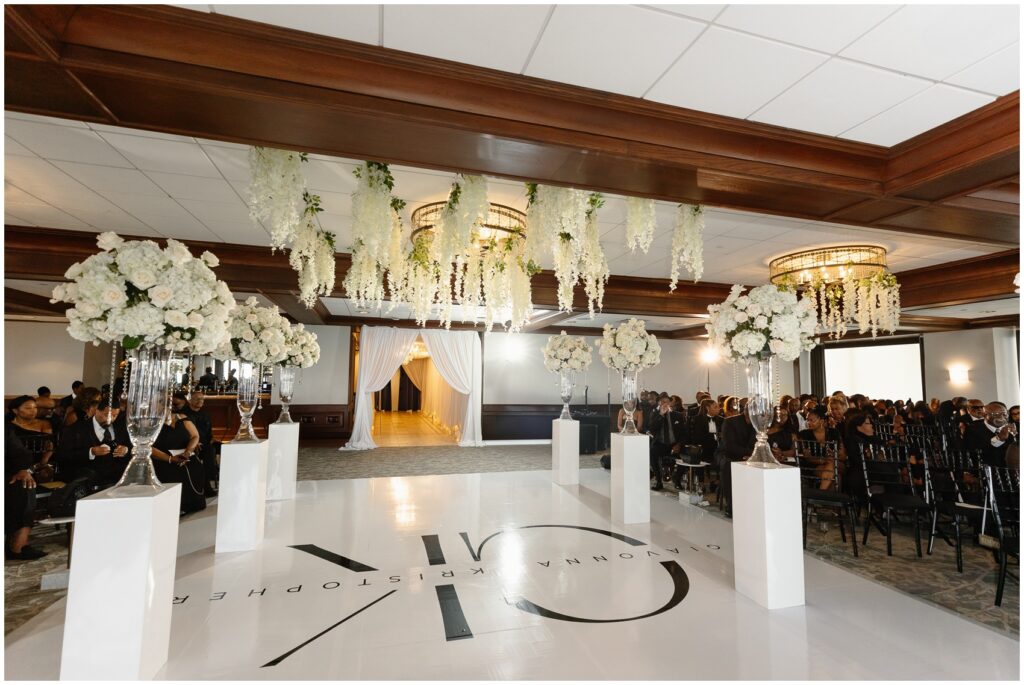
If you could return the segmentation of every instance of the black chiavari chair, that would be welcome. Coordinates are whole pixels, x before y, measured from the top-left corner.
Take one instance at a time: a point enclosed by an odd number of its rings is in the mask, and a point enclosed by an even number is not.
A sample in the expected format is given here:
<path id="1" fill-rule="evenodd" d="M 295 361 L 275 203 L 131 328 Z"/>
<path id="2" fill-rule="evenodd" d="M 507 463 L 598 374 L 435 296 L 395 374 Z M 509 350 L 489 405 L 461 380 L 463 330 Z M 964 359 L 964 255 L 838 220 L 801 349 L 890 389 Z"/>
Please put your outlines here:
<path id="1" fill-rule="evenodd" d="M 978 486 L 980 474 L 970 475 L 972 468 L 976 469 L 981 460 L 979 451 L 951 450 L 939 450 L 927 452 L 928 500 L 932 506 L 932 520 L 927 554 L 932 554 L 936 537 L 940 537 L 955 548 L 957 571 L 963 573 L 962 535 L 964 525 L 976 532 L 979 530 L 983 507 L 979 502 Z M 952 529 L 952 542 L 946 528 L 948 524 Z M 965 471 L 973 482 L 969 484 L 964 478 Z"/>
<path id="2" fill-rule="evenodd" d="M 867 512 L 864 523 L 864 534 L 862 542 L 866 545 L 870 528 L 873 524 L 886 538 L 887 555 L 892 556 L 892 531 L 895 513 L 905 512 L 913 515 L 917 556 L 922 557 L 921 536 L 921 514 L 929 515 L 931 506 L 923 496 L 925 485 L 917 483 L 913 470 L 917 465 L 913 463 L 911 451 L 904 445 L 861 445 L 861 457 L 867 494 Z"/>
<path id="3" fill-rule="evenodd" d="M 896 440 L 899 436 L 895 433 L 895 429 L 892 423 L 885 424 L 875 423 L 874 426 L 874 432 L 877 437 L 884 442 L 888 443 Z"/>
<path id="4" fill-rule="evenodd" d="M 995 605 L 1001 606 L 1007 572 L 1008 557 L 1012 556 L 1019 560 L 1020 470 L 1004 467 L 986 466 L 983 471 L 988 502 L 997 536 L 998 544 L 997 553 L 999 564 Z"/>
<path id="5" fill-rule="evenodd" d="M 800 468 L 803 529 L 803 538 L 805 549 L 807 542 L 807 526 L 812 510 L 821 507 L 836 509 L 842 541 L 847 542 L 844 519 L 848 519 L 851 526 L 851 536 L 854 557 L 858 556 L 856 521 L 856 501 L 852 496 L 840 491 L 839 468 L 839 444 L 835 441 L 820 443 L 814 440 L 794 440 L 794 449 L 799 470 Z"/>

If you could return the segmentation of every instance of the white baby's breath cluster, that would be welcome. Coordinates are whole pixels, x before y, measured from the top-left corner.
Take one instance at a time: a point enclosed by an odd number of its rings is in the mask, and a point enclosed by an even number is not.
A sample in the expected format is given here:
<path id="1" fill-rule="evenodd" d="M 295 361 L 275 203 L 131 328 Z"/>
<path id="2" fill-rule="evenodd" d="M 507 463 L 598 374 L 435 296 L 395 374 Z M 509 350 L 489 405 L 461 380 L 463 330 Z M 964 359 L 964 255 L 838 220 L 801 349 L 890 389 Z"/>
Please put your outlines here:
<path id="1" fill-rule="evenodd" d="M 320 349 L 316 334 L 306 329 L 302 323 L 298 323 L 290 328 L 285 341 L 286 355 L 280 363 L 283 366 L 289 366 L 303 368 L 309 368 L 318 362 L 320 355 Z"/>
<path id="2" fill-rule="evenodd" d="M 98 235 L 97 243 L 102 251 L 70 267 L 64 276 L 72 282 L 54 288 L 52 302 L 68 302 L 75 306 L 67 311 L 69 321 L 68 331 L 73 338 L 87 342 L 120 342 L 127 350 L 139 346 L 160 346 L 171 350 L 205 354 L 217 349 L 227 338 L 228 314 L 234 301 L 227 284 L 217 279 L 211 268 L 219 265 L 216 256 L 207 251 L 199 258 L 193 257 L 187 247 L 178 241 L 169 240 L 166 249 L 151 241 L 125 241 L 115 233 L 108 232 Z"/>
<path id="3" fill-rule="evenodd" d="M 608 367 L 622 372 L 629 371 L 638 371 L 655 366 L 660 362 L 660 346 L 656 338 L 645 330 L 645 321 L 632 318 L 613 329 L 608 323 L 604 326 L 602 340 L 598 342 L 602 362 Z"/>
<path id="4" fill-rule="evenodd" d="M 543 350 L 544 364 L 546 369 L 552 372 L 559 373 L 565 371 L 579 372 L 588 368 L 592 360 L 591 348 L 584 338 L 577 336 L 569 336 L 564 330 L 559 335 L 549 337 L 548 341 Z"/>
<path id="5" fill-rule="evenodd" d="M 725 357 L 735 361 L 755 356 L 763 359 L 770 355 L 776 355 L 784 361 L 793 361 L 803 351 L 811 350 L 818 343 L 813 337 L 817 328 L 816 315 L 812 303 L 806 299 L 797 300 L 795 292 L 782 290 L 773 284 L 754 287 L 747 295 L 742 295 L 743 286 L 734 284 L 728 297 L 722 304 L 708 306 L 710 319 L 706 327 L 709 333 L 709 342 Z"/>
<path id="6" fill-rule="evenodd" d="M 215 354 L 222 359 L 236 358 L 256 364 L 272 365 L 281 362 L 288 353 L 289 349 L 286 343 L 292 327 L 280 314 L 277 307 L 261 307 L 255 297 L 250 297 L 242 305 L 236 305 L 232 311 L 229 325 L 230 341 Z"/>

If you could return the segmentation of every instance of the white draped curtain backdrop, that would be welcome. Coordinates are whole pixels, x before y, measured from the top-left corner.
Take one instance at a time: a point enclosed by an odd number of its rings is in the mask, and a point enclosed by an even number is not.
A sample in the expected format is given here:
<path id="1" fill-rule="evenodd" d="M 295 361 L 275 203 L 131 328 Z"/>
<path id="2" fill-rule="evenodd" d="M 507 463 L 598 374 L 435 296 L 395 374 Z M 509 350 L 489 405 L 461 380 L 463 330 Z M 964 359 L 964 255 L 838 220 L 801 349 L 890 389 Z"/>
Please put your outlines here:
<path id="1" fill-rule="evenodd" d="M 419 333 L 416 329 L 402 329 L 364 326 L 361 330 L 355 413 L 351 437 L 347 444 L 339 449 L 364 450 L 377 448 L 371 434 L 374 413 L 373 404 L 373 393 L 383 389 L 387 385 L 409 354 Z"/>
<path id="2" fill-rule="evenodd" d="M 438 373 L 455 392 L 465 396 L 465 408 L 458 406 L 462 403 L 454 397 L 448 407 L 437 407 L 436 410 L 450 414 L 454 411 L 462 413 L 460 440 L 459 446 L 478 446 L 483 444 L 481 426 L 482 398 L 482 352 L 480 339 L 477 333 L 472 331 L 446 331 L 424 330 L 420 333 Z M 438 420 L 444 421 L 439 415 Z"/>

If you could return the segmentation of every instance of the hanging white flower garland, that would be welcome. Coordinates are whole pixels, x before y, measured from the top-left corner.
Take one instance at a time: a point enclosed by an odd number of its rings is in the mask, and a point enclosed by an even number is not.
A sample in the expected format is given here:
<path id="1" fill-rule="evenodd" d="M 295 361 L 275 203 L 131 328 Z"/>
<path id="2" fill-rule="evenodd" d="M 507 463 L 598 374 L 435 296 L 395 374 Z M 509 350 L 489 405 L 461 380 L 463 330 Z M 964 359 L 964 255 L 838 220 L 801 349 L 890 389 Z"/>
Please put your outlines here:
<path id="1" fill-rule="evenodd" d="M 296 234 L 289 256 L 290 265 L 298 272 L 299 280 L 300 300 L 309 308 L 314 307 L 319 297 L 331 295 L 335 282 L 335 235 L 322 228 L 317 215 L 323 211 L 320 205 L 320 197 L 306 192 L 303 197 L 306 203 L 303 224 Z"/>
<path id="2" fill-rule="evenodd" d="M 304 209 L 303 196 L 306 191 L 306 183 L 302 170 L 302 163 L 308 160 L 306 154 L 271 148 L 250 147 L 248 157 L 250 172 L 248 191 L 251 218 L 255 222 L 265 222 L 270 231 L 272 249 L 284 249 L 293 242 L 302 223 Z"/>
<path id="3" fill-rule="evenodd" d="M 848 270 L 841 282 L 828 284 L 819 278 L 811 282 L 803 292 L 802 299 L 808 300 L 810 305 L 817 311 L 821 328 L 833 339 L 840 339 L 846 334 L 849 324 L 856 322 L 858 332 L 862 334 L 870 331 L 873 337 L 877 337 L 878 332 L 895 333 L 899 325 L 901 308 L 898 282 L 893 274 L 881 270 L 866 278 L 855 279 Z M 793 290 L 797 287 L 792 282 L 780 283 L 780 288 Z"/>
<path id="4" fill-rule="evenodd" d="M 703 274 L 703 241 L 704 221 L 703 206 L 697 205 L 679 204 L 677 210 L 672 245 L 670 281 L 669 287 L 670 291 L 675 291 L 679 277 L 680 266 L 684 266 L 692 274 L 694 281 L 699 281 Z"/>
<path id="5" fill-rule="evenodd" d="M 627 212 L 626 225 L 626 244 L 634 253 L 638 248 L 646 255 L 653 240 L 656 227 L 656 212 L 654 200 L 635 197 L 626 197 Z"/>

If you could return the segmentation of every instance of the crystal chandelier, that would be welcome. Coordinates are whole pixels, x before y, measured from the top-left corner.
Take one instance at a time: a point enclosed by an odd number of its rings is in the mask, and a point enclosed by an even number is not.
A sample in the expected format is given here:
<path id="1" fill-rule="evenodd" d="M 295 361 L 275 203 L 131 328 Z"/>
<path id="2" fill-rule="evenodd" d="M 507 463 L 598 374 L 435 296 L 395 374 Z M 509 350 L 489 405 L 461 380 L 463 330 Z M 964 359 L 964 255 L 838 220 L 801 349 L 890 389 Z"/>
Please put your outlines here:
<path id="1" fill-rule="evenodd" d="M 478 225 L 474 233 L 475 242 L 479 248 L 487 248 L 493 240 L 498 241 L 511 238 L 526 238 L 526 214 L 513 208 L 495 203 L 489 203 L 488 217 L 484 223 Z M 410 240 L 414 245 L 420 235 L 432 235 L 448 202 L 443 201 L 430 203 L 419 207 L 412 212 L 412 224 L 413 228 Z"/>
<path id="2" fill-rule="evenodd" d="M 874 338 L 879 330 L 893 334 L 898 327 L 900 314 L 899 285 L 894 275 L 887 270 L 886 248 L 870 245 L 847 245 L 800 251 L 775 258 L 769 263 L 770 281 L 781 288 L 798 290 L 804 299 L 810 299 L 818 312 L 821 327 L 829 332 L 830 337 L 837 340 L 846 333 L 848 325 L 855 322 L 860 333 L 870 332 Z"/>

